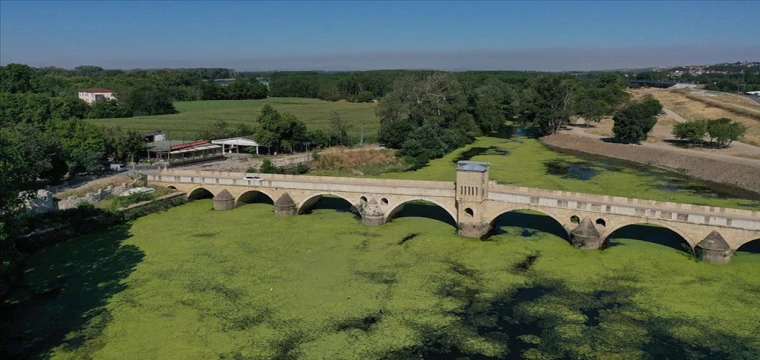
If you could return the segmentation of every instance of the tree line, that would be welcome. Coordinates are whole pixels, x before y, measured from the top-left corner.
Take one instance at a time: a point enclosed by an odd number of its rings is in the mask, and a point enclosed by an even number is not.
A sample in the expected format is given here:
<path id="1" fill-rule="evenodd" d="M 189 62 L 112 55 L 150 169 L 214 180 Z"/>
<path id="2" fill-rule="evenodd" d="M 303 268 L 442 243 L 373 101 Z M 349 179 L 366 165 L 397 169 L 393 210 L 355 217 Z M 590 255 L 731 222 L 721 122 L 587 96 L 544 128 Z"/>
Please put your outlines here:
<path id="1" fill-rule="evenodd" d="M 84 109 L 77 116 L 81 118 L 101 118 L 172 114 L 177 112 L 173 105 L 174 101 L 259 99 L 268 97 L 268 88 L 254 79 L 244 78 L 235 79 L 228 87 L 213 82 L 213 76 L 236 77 L 238 72 L 228 69 L 185 69 L 109 70 L 93 66 L 81 66 L 71 70 L 56 68 L 34 68 L 21 64 L 10 64 L 0 67 L 0 94 L 11 94 L 0 100 L 4 101 L 0 106 L 6 107 L 27 101 L 27 99 L 12 99 L 16 97 L 23 98 L 25 94 L 65 99 L 69 103 L 77 102 L 79 90 L 95 87 L 113 89 L 117 100 L 98 100 L 90 106 L 83 102 L 76 107 Z"/>
<path id="2" fill-rule="evenodd" d="M 481 73 L 477 72 L 459 74 L 453 73 L 435 72 L 421 77 L 417 74 L 396 79 L 388 93 L 380 99 L 376 112 L 381 122 L 378 138 L 381 143 L 389 147 L 398 149 L 412 163 L 423 163 L 442 156 L 482 135 L 493 135 L 509 123 L 518 123 L 534 127 L 541 136 L 555 133 L 568 124 L 572 116 L 581 116 L 590 121 L 599 121 L 603 116 L 612 115 L 628 98 L 624 77 L 614 73 L 596 73 L 581 77 L 564 74 L 528 74 L 518 75 L 508 72 Z"/>

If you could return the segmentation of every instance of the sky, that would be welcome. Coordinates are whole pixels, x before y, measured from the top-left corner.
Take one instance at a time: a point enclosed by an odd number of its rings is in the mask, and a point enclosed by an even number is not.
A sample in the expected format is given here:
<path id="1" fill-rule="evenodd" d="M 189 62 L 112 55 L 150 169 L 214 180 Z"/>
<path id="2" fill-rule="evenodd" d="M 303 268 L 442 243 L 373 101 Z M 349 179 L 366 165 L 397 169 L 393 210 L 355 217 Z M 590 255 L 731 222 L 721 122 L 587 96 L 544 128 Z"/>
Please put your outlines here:
<path id="1" fill-rule="evenodd" d="M 739 2 L 679 1 L 666 2 L 580 1 L 535 2 L 371 1 L 334 2 L 194 1 L 43 1 L 39 2 L 0 0 L 0 65 L 23 63 L 33 66 L 56 66 L 70 68 L 81 65 L 94 65 L 106 68 L 222 67 L 240 70 L 357 70 L 380 69 L 502 70 L 601 70 L 760 60 L 760 1 Z"/>

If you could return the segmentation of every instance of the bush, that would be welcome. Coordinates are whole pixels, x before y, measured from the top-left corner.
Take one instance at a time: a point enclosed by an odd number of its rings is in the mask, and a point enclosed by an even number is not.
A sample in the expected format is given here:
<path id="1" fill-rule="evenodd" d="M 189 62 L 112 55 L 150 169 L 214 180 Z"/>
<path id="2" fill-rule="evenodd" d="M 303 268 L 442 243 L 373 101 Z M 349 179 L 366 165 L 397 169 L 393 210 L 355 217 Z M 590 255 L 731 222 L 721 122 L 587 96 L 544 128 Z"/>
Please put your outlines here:
<path id="1" fill-rule="evenodd" d="M 678 123 L 673 127 L 672 133 L 675 138 L 688 141 L 692 143 L 701 143 L 703 139 L 707 133 L 708 129 L 708 122 L 705 120 L 696 120 L 698 121 L 693 121 Z"/>
<path id="2" fill-rule="evenodd" d="M 257 173 L 260 171 L 255 167 L 250 167 L 245 171 L 248 173 Z"/>
<path id="3" fill-rule="evenodd" d="M 304 174 L 308 172 L 309 170 L 309 166 L 306 164 L 302 164 L 304 163 L 297 165 L 296 172 L 298 174 Z"/>
<path id="4" fill-rule="evenodd" d="M 726 118 L 720 118 L 722 119 L 709 120 L 707 123 L 707 130 L 711 143 L 715 140 L 717 146 L 721 148 L 729 147 L 732 142 L 741 138 L 745 135 L 747 128 L 743 124 L 735 122 Z"/>
<path id="5" fill-rule="evenodd" d="M 140 194 L 135 194 L 123 197 L 119 196 L 112 201 L 111 206 L 116 209 L 123 208 L 136 203 L 152 200 L 152 196 L 150 194 L 138 193 Z"/>
<path id="6" fill-rule="evenodd" d="M 276 174 L 281 172 L 279 168 L 273 164 L 272 163 L 269 159 L 265 159 L 262 164 L 260 170 L 261 173 Z"/>

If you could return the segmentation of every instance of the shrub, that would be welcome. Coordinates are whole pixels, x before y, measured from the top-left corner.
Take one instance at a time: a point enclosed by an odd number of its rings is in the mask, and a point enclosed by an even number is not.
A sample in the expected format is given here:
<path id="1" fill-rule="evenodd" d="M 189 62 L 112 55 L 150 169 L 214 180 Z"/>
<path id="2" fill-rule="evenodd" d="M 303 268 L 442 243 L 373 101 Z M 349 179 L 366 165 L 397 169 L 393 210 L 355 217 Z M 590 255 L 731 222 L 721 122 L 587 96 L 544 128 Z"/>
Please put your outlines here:
<path id="1" fill-rule="evenodd" d="M 265 159 L 262 164 L 260 170 L 261 173 L 265 173 L 274 174 L 280 173 L 280 169 L 272 163 L 269 159 Z"/>
<path id="2" fill-rule="evenodd" d="M 742 138 L 748 129 L 743 124 L 736 122 L 732 122 L 732 120 L 725 118 L 710 120 L 707 123 L 707 130 L 711 143 L 715 140 L 717 146 L 721 148 L 727 148 L 735 140 Z"/>
<path id="3" fill-rule="evenodd" d="M 248 173 L 257 173 L 260 171 L 254 166 L 250 167 L 245 171 Z"/>
<path id="4" fill-rule="evenodd" d="M 678 123 L 673 127 L 672 133 L 675 138 L 688 141 L 692 143 L 696 143 L 701 142 L 707 133 L 708 129 L 708 122 L 705 120 L 696 120 L 698 121 L 693 121 Z"/>

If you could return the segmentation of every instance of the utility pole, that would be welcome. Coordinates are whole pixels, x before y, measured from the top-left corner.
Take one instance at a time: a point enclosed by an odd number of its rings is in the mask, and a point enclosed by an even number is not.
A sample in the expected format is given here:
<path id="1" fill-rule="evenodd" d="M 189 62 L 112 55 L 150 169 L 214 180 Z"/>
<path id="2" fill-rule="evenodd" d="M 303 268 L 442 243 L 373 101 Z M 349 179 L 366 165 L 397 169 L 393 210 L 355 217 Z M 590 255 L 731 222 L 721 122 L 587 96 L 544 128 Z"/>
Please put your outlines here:
<path id="1" fill-rule="evenodd" d="M 364 143 L 363 132 L 363 123 L 360 123 L 360 147 L 363 147 Z"/>

